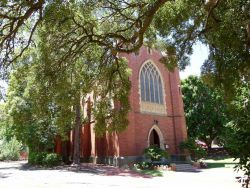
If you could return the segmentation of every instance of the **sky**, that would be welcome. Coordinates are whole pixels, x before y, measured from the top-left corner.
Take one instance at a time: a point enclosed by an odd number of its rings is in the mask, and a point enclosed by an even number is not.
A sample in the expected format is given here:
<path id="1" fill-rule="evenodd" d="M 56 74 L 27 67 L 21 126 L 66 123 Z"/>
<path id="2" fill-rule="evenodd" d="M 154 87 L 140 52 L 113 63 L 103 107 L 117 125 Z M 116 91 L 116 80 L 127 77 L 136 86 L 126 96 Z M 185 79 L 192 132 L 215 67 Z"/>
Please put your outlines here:
<path id="1" fill-rule="evenodd" d="M 199 76 L 200 74 L 200 68 L 205 60 L 207 59 L 209 53 L 209 49 L 204 45 L 200 43 L 196 43 L 193 48 L 193 54 L 190 58 L 190 64 L 185 70 L 180 72 L 180 78 L 183 79 L 187 78 L 190 75 L 194 75 Z"/>

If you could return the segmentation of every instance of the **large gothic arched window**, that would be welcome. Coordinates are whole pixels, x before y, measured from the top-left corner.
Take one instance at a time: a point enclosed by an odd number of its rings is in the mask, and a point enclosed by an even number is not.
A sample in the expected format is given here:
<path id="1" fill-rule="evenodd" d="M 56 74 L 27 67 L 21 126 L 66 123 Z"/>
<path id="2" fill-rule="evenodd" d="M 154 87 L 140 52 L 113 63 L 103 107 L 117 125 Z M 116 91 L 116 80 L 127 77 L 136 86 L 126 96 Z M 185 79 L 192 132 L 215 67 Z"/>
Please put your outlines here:
<path id="1" fill-rule="evenodd" d="M 141 101 L 149 102 L 154 103 L 163 104 L 163 93 L 161 77 L 160 76 L 157 69 L 156 68 L 151 62 L 146 62 L 148 63 L 145 63 L 141 70 L 140 79 L 140 85 Z"/>
<path id="2" fill-rule="evenodd" d="M 140 71 L 140 86 L 139 84 L 140 92 L 140 108 L 141 112 L 146 113 L 160 114 L 165 115 L 166 113 L 166 108 L 164 100 L 164 87 L 163 81 L 161 78 L 160 73 L 155 65 L 150 61 L 146 61 L 143 65 Z"/>

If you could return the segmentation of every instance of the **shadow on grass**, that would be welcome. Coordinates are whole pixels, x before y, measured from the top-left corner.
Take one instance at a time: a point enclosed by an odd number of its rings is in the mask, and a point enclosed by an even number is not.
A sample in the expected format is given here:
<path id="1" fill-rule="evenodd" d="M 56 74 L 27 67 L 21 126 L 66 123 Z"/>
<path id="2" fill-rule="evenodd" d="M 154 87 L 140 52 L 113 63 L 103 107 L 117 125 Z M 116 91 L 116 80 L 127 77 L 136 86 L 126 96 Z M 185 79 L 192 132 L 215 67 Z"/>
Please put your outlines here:
<path id="1" fill-rule="evenodd" d="M 162 177 L 163 175 L 163 173 L 161 171 L 157 170 L 136 170 L 136 172 L 147 175 L 154 177 Z"/>
<path id="2" fill-rule="evenodd" d="M 209 156 L 211 157 L 206 157 L 206 160 L 212 160 L 216 161 L 223 160 L 228 160 L 233 161 L 233 158 L 229 156 Z"/>
<path id="3" fill-rule="evenodd" d="M 66 165 L 62 165 L 54 167 L 50 167 L 36 166 L 31 165 L 27 163 L 22 165 L 21 164 L 20 170 L 28 171 L 43 170 L 58 170 L 62 172 L 64 171 L 65 172 L 69 171 L 77 173 L 86 173 L 95 175 L 108 176 L 117 176 L 145 178 L 152 178 L 153 176 L 157 176 L 156 173 L 151 174 L 148 172 L 142 173 L 132 170 L 120 168 L 112 166 L 103 165 L 88 163 L 82 163 L 82 164 L 78 166 Z M 159 177 L 160 173 L 158 173 L 158 175 Z"/>
<path id="4" fill-rule="evenodd" d="M 239 161 L 234 159 L 234 158 L 227 156 L 222 157 L 220 156 L 216 156 L 218 157 L 213 157 L 205 158 L 207 159 L 203 161 L 207 164 L 208 168 L 234 168 L 234 167 L 238 162 Z"/>
<path id="5" fill-rule="evenodd" d="M 233 167 L 237 164 L 235 163 L 226 163 L 220 162 L 222 163 L 218 162 L 206 162 L 206 163 L 209 169 L 210 168 L 235 168 Z"/>

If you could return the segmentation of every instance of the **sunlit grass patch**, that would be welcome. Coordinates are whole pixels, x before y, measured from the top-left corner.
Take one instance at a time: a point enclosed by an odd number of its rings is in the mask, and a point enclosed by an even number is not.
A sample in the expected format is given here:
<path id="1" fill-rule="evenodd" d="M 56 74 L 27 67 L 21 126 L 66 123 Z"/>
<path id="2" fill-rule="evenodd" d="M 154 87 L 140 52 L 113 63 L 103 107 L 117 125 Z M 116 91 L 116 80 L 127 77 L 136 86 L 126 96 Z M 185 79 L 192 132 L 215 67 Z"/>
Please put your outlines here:
<path id="1" fill-rule="evenodd" d="M 210 158 L 203 161 L 207 164 L 208 168 L 235 168 L 233 167 L 237 164 L 238 160 L 234 160 L 234 158 L 230 158 L 229 157 L 225 158 Z"/>
<path id="2" fill-rule="evenodd" d="M 152 177 L 162 177 L 163 176 L 163 172 L 158 170 L 147 170 L 149 169 L 145 170 L 136 169 L 136 171 L 142 174 L 154 176 Z"/>

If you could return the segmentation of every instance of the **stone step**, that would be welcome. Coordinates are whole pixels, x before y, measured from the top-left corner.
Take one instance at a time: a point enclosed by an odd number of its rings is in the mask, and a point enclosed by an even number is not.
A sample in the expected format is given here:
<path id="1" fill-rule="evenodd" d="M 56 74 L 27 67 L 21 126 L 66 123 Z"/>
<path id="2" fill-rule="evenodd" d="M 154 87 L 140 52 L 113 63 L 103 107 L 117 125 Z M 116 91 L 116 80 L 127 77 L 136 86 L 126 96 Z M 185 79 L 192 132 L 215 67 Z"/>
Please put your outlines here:
<path id="1" fill-rule="evenodd" d="M 176 164 L 176 171 L 179 172 L 197 172 L 197 171 L 192 165 L 188 164 Z"/>
<path id="2" fill-rule="evenodd" d="M 172 161 L 174 160 L 170 161 L 170 163 L 181 164 L 191 164 L 189 162 L 183 161 Z"/>

